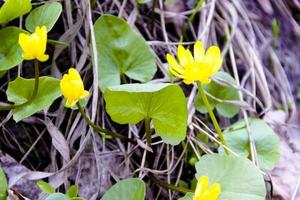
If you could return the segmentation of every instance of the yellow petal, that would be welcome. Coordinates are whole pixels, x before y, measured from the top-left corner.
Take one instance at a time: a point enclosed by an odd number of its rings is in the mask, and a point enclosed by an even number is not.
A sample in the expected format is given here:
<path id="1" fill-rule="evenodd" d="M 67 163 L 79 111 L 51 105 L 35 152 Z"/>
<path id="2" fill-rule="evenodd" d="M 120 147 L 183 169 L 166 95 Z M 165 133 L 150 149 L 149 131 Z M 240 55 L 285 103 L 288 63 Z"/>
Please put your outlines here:
<path id="1" fill-rule="evenodd" d="M 75 68 L 70 68 L 68 71 L 69 74 L 72 79 L 77 80 L 82 80 L 80 76 L 80 75 Z"/>
<path id="2" fill-rule="evenodd" d="M 208 191 L 209 191 L 209 193 L 208 200 L 217 200 L 217 199 L 219 196 L 221 192 L 221 185 L 217 183 L 216 183 L 212 185 Z"/>
<path id="3" fill-rule="evenodd" d="M 199 41 L 197 41 L 194 46 L 194 56 L 195 62 L 199 62 L 199 63 L 204 61 L 205 51 L 203 43 Z"/>
<path id="4" fill-rule="evenodd" d="M 212 75 L 218 72 L 222 65 L 223 61 L 224 60 L 220 57 L 219 59 L 213 67 L 213 74 Z"/>
<path id="5" fill-rule="evenodd" d="M 208 77 L 204 77 L 206 78 L 201 78 L 199 81 L 204 84 L 209 84 L 211 81 L 212 80 Z"/>
<path id="6" fill-rule="evenodd" d="M 172 68 L 169 68 L 169 70 L 171 73 L 173 75 L 180 78 L 184 78 L 185 77 L 181 74 L 180 74 Z"/>
<path id="7" fill-rule="evenodd" d="M 39 61 L 44 62 L 48 60 L 49 56 L 46 54 L 42 54 L 44 55 L 38 55 L 37 58 Z"/>
<path id="8" fill-rule="evenodd" d="M 189 64 L 194 63 L 194 59 L 190 51 L 190 50 L 187 49 L 186 52 L 186 56 Z"/>
<path id="9" fill-rule="evenodd" d="M 195 81 L 191 80 L 184 79 L 183 82 L 187 85 L 189 85 Z"/>
<path id="10" fill-rule="evenodd" d="M 178 53 L 178 58 L 181 65 L 184 66 L 188 64 L 189 64 L 189 59 L 187 53 L 187 52 L 182 45 L 179 45 L 178 47 L 178 51 L 177 55 Z"/>
<path id="11" fill-rule="evenodd" d="M 204 62 L 208 65 L 206 66 L 212 69 L 217 68 L 221 67 L 218 65 L 220 65 L 221 53 L 219 47 L 215 46 L 211 46 L 207 51 L 205 55 L 205 60 Z"/>
<path id="12" fill-rule="evenodd" d="M 83 93 L 80 98 L 82 99 L 88 97 L 89 96 L 89 92 L 85 90 L 84 89 Z"/>
<path id="13" fill-rule="evenodd" d="M 180 74 L 184 73 L 183 72 L 183 67 L 178 64 L 178 63 L 172 55 L 168 54 L 167 53 L 166 59 L 167 57 L 167 61 L 170 67 L 174 69 L 174 70 Z"/>
<path id="14" fill-rule="evenodd" d="M 194 198 L 195 196 L 194 200 L 198 200 L 196 199 L 201 196 L 207 189 L 209 180 L 207 176 L 201 176 L 198 180 L 196 188 Z"/>

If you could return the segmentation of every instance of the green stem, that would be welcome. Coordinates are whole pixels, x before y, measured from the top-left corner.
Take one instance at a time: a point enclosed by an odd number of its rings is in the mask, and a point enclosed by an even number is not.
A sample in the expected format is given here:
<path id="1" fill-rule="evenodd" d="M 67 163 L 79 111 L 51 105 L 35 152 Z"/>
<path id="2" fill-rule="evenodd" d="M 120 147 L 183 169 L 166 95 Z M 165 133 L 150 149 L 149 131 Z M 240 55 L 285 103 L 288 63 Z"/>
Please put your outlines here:
<path id="1" fill-rule="evenodd" d="M 94 124 L 89 118 L 86 114 L 84 110 L 79 103 L 78 101 L 77 104 L 76 104 L 81 114 L 86 121 L 89 125 L 103 136 L 102 133 L 104 133 L 119 139 L 127 141 L 131 143 L 136 143 L 135 141 L 129 138 L 127 138 L 127 137 L 115 132 L 110 131 L 106 129 L 104 129 Z"/>
<path id="2" fill-rule="evenodd" d="M 199 0 L 195 8 L 193 13 L 192 13 L 188 19 L 188 20 L 189 21 L 185 22 L 182 33 L 183 36 L 182 38 L 181 36 L 181 40 L 183 40 L 183 37 L 186 38 L 187 38 L 186 33 L 188 27 L 190 23 L 192 23 L 197 13 L 200 9 L 205 1 L 206 0 Z"/>
<path id="3" fill-rule="evenodd" d="M 155 29 L 154 28 L 154 24 L 155 20 L 154 16 L 155 18 L 155 9 L 157 2 L 157 0 L 152 0 L 152 4 L 151 17 L 151 30 Z"/>
<path id="4" fill-rule="evenodd" d="M 221 140 L 221 143 L 225 146 L 226 146 L 226 142 L 224 138 L 224 136 L 217 120 L 212 110 L 209 102 L 206 95 L 205 95 L 201 82 L 198 82 L 198 90 L 203 101 L 208 111 L 210 117 L 212 121 L 216 131 L 218 135 Z M 228 155 L 231 153 L 227 150 L 229 149 L 224 148 L 227 155 Z"/>
<path id="5" fill-rule="evenodd" d="M 29 100 L 23 103 L 18 105 L 14 105 L 0 106 L 0 110 L 9 110 L 24 106 L 28 105 L 28 104 L 32 103 L 32 102 L 35 98 L 37 96 L 39 85 L 39 67 L 38 60 L 34 60 L 34 66 L 35 76 L 35 80 L 33 92 Z"/>
<path id="6" fill-rule="evenodd" d="M 152 181 L 156 184 L 165 188 L 168 189 L 178 192 L 186 194 L 184 193 L 193 193 L 194 191 L 187 188 L 179 187 L 168 183 L 157 179 L 156 180 L 155 176 L 154 176 L 150 174 L 149 176 Z"/>
<path id="7" fill-rule="evenodd" d="M 145 128 L 146 136 L 147 144 L 150 148 L 151 146 L 151 135 L 150 122 L 150 118 L 146 117 L 144 123 L 145 121 Z"/>

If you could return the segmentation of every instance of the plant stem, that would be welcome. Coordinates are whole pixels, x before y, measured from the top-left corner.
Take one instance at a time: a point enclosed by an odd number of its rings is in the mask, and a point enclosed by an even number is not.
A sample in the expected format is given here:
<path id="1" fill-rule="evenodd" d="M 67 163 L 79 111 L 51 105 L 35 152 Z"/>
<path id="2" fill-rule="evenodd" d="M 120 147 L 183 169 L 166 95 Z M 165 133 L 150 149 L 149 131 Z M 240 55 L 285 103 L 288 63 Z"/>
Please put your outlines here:
<path id="1" fill-rule="evenodd" d="M 183 193 L 193 193 L 194 191 L 187 188 L 179 187 L 168 183 L 157 179 L 156 180 L 155 176 L 154 176 L 150 174 L 149 176 L 152 181 L 156 184 L 165 188 L 168 189 L 178 192 Z"/>
<path id="2" fill-rule="evenodd" d="M 23 103 L 18 105 L 14 105 L 0 106 L 0 110 L 9 110 L 24 106 L 28 105 L 28 104 L 32 103 L 32 102 L 35 98 L 37 96 L 39 85 L 39 68 L 38 59 L 37 61 L 35 58 L 34 63 L 35 79 L 33 92 L 29 100 Z"/>
<path id="3" fill-rule="evenodd" d="M 210 117 L 212 121 L 216 131 L 218 135 L 221 140 L 221 143 L 225 146 L 226 146 L 226 142 L 224 138 L 224 136 L 217 120 L 212 110 L 209 102 L 206 95 L 205 96 L 204 90 L 202 86 L 201 82 L 198 82 L 198 90 L 203 101 L 208 111 Z M 227 150 L 229 149 L 224 148 L 227 155 L 228 155 L 231 153 Z"/>
<path id="4" fill-rule="evenodd" d="M 127 137 L 115 132 L 110 131 L 94 124 L 89 118 L 86 114 L 84 110 L 79 103 L 78 101 L 77 104 L 76 104 L 81 114 L 86 121 L 89 125 L 103 136 L 104 136 L 103 133 L 107 134 L 116 138 L 120 138 L 119 139 L 127 141 L 131 143 L 136 143 L 133 139 L 127 138 Z"/>
<path id="5" fill-rule="evenodd" d="M 151 135 L 150 122 L 150 118 L 149 117 L 145 118 L 145 122 L 144 120 L 145 125 L 145 129 L 146 135 L 147 144 L 150 148 L 151 146 Z"/>
<path id="6" fill-rule="evenodd" d="M 190 23 L 192 23 L 197 13 L 205 2 L 205 0 L 199 0 L 195 8 L 193 13 L 192 13 L 188 19 L 188 20 L 189 21 L 185 22 L 182 33 L 183 37 L 182 35 L 181 40 L 183 40 L 183 38 L 187 38 L 186 33 L 188 27 Z"/>
<path id="7" fill-rule="evenodd" d="M 157 2 L 157 0 L 152 0 L 152 4 L 151 17 L 151 30 L 155 29 L 154 28 L 154 24 L 155 20 L 154 16 L 155 18 L 155 9 Z"/>

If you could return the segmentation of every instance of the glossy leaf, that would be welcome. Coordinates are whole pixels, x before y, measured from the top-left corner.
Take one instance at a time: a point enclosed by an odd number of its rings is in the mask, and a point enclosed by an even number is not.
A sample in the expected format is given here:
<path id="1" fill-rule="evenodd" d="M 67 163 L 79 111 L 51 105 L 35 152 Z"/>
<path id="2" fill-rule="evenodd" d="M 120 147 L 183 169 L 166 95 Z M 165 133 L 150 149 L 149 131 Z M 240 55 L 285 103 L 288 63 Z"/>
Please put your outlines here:
<path id="1" fill-rule="evenodd" d="M 245 158 L 223 155 L 215 154 L 202 156 L 200 160 L 196 165 L 196 170 L 197 172 L 196 177 L 205 176 L 209 176 L 209 184 L 218 183 L 221 185 L 221 193 L 218 200 L 265 200 L 266 190 L 264 180 L 262 175 L 256 166 L 252 162 Z"/>
<path id="2" fill-rule="evenodd" d="M 144 200 L 145 198 L 145 183 L 141 180 L 137 178 L 129 178 L 131 179 L 127 179 L 120 181 L 111 187 L 104 195 L 101 199 L 102 200 Z"/>
<path id="3" fill-rule="evenodd" d="M 7 194 L 8 186 L 5 174 L 4 173 L 4 172 L 0 166 L 0 200 L 6 200 Z"/>
<path id="4" fill-rule="evenodd" d="M 62 6 L 60 3 L 56 2 L 50 2 L 52 3 L 47 3 L 32 10 L 26 19 L 25 23 L 26 29 L 30 31 L 30 32 L 34 32 L 36 27 L 39 26 L 46 26 L 48 32 L 51 30 L 60 16 L 62 11 Z"/>
<path id="5" fill-rule="evenodd" d="M 28 117 L 37 112 L 47 108 L 52 104 L 54 100 L 61 96 L 60 85 L 59 80 L 51 77 L 40 77 L 39 82 L 39 87 L 37 95 L 34 100 L 30 104 L 17 108 L 13 110 L 13 119 L 17 122 L 27 117 Z M 6 93 L 9 101 L 17 104 L 21 104 L 28 101 L 33 93 L 34 83 L 34 79 L 26 79 L 19 77 L 13 81 L 9 83 Z"/>
<path id="6" fill-rule="evenodd" d="M 0 30 L 0 44 L 1 42 L 0 49 L 0 71 L 5 71 L 14 67 L 21 63 L 23 61 L 22 54 L 22 50 L 18 43 L 19 34 L 26 31 L 24 31 L 16 27 L 7 27 Z"/>
<path id="7" fill-rule="evenodd" d="M 120 85 L 120 76 L 125 75 L 132 79 L 143 82 L 151 80 L 156 72 L 156 67 L 154 55 L 149 47 L 143 37 L 133 30 L 123 19 L 110 15 L 102 15 L 96 22 L 94 26 L 95 32 L 97 51 L 99 74 L 99 85 L 101 90 L 104 91 L 109 86 Z"/>
<path id="8" fill-rule="evenodd" d="M 193 200 L 194 193 L 187 193 L 182 197 L 177 200 Z"/>
<path id="9" fill-rule="evenodd" d="M 55 188 L 54 188 L 48 183 L 44 181 L 39 181 L 36 183 L 39 188 L 44 192 L 48 194 L 56 193 L 55 192 Z"/>
<path id="10" fill-rule="evenodd" d="M 31 4 L 31 0 L 6 0 L 2 7 L 0 9 L 0 24 L 6 23 L 27 13 L 31 10 L 32 6 Z"/>
<path id="11" fill-rule="evenodd" d="M 267 125 L 263 120 L 256 118 L 251 118 L 249 121 L 251 133 L 255 142 L 256 150 L 259 166 L 264 169 L 269 170 L 273 169 L 280 156 L 279 143 L 279 139 L 270 126 Z M 229 127 L 224 131 L 225 139 L 229 148 L 232 149 L 236 153 L 246 158 L 250 156 L 250 148 L 248 134 L 244 120 L 241 120 Z"/>
<path id="12" fill-rule="evenodd" d="M 170 84 L 127 84 L 123 85 L 109 87 L 106 91 L 104 96 L 106 103 L 106 111 L 111 116 L 112 120 L 120 124 L 136 124 L 146 118 L 151 118 L 157 134 L 162 137 L 165 143 L 176 145 L 185 138 L 187 126 L 187 107 L 185 97 L 183 91 L 179 86 Z"/>
<path id="13" fill-rule="evenodd" d="M 78 186 L 76 185 L 72 185 L 68 190 L 67 192 L 67 196 L 71 198 L 76 197 L 77 197 L 78 193 Z"/>
<path id="14" fill-rule="evenodd" d="M 205 85 L 203 85 L 203 89 L 216 98 L 222 100 L 239 100 L 239 95 L 237 90 L 231 87 L 224 86 L 213 81 L 209 84 Z M 208 100 L 213 110 L 215 107 L 219 114 L 225 117 L 231 118 L 239 112 L 239 108 L 231 104 L 220 102 L 208 96 Z M 199 93 L 196 97 L 195 101 L 195 105 L 197 110 L 202 113 L 207 113 L 207 110 L 202 99 Z M 232 84 L 235 84 L 235 81 L 228 73 L 220 71 L 214 76 L 217 78 L 225 81 Z"/>

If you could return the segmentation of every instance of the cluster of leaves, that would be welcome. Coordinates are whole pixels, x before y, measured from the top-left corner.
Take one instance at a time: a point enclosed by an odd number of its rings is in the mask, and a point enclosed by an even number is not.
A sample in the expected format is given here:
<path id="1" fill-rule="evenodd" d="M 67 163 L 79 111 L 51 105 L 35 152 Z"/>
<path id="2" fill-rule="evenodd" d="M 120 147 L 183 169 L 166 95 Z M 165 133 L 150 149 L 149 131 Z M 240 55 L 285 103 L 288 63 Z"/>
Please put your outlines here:
<path id="1" fill-rule="evenodd" d="M 123 19 L 110 15 L 103 15 L 96 21 L 94 26 L 96 42 L 96 53 L 99 70 L 99 88 L 104 94 L 107 112 L 113 121 L 122 124 L 136 124 L 146 119 L 152 121 L 156 134 L 160 136 L 166 144 L 177 145 L 186 138 L 188 113 L 187 108 L 186 98 L 180 86 L 167 83 L 154 84 L 144 83 L 153 79 L 157 69 L 154 55 L 144 38 L 131 28 Z M 223 190 L 218 200 L 238 200 L 242 199 L 263 200 L 266 194 L 263 176 L 257 167 L 246 158 L 250 156 L 248 134 L 245 122 L 241 120 L 226 129 L 225 136 L 229 148 L 239 155 L 239 157 L 223 155 L 223 150 L 221 146 L 218 154 L 203 156 L 196 164 L 197 178 L 203 175 L 208 176 L 212 183 L 217 182 L 221 184 Z M 36 26 L 47 26 L 47 31 L 51 31 L 62 11 L 62 7 L 59 2 L 47 3 L 32 10 L 26 18 L 25 23 L 26 31 L 16 27 L 6 27 L 0 30 L 1 53 L 0 64 L 1 74 L 23 62 L 22 52 L 18 44 L 18 37 L 19 33 L 33 32 Z M 271 128 L 262 120 L 254 118 L 249 121 L 257 152 L 260 169 L 272 170 L 279 157 L 278 138 Z M 40 83 L 37 95 L 30 104 L 13 110 L 13 119 L 17 122 L 38 112 L 49 107 L 54 101 L 61 96 L 58 79 L 46 76 L 39 78 Z M 209 95 L 209 102 L 221 116 L 231 118 L 239 112 L 239 108 L 227 102 L 240 100 L 238 91 L 232 87 L 214 81 L 203 88 Z M 121 181 L 116 184 L 103 196 L 102 200 L 122 199 L 127 200 L 145 200 L 145 184 L 142 180 L 134 178 Z M 33 90 L 34 80 L 19 77 L 9 83 L 6 93 L 8 101 L 17 104 L 21 104 L 28 101 Z M 7 0 L 0 10 L 0 23 L 5 23 L 29 12 L 31 8 L 30 0 L 21 0 L 15 1 Z M 82 199 L 78 194 L 78 188 L 75 184 L 65 194 L 55 193 L 55 189 L 46 182 L 38 182 L 39 187 L 49 195 L 46 199 Z M 4 174 L 0 168 L 0 183 L 4 183 L 0 190 L 0 200 L 6 197 L 7 185 Z M 227 73 L 221 72 L 216 75 L 214 79 L 220 79 L 229 84 L 235 84 L 235 80 Z M 195 101 L 195 106 L 199 112 L 206 114 L 207 110 L 198 94 Z M 121 84 L 127 77 L 143 83 L 130 84 Z M 192 199 L 193 193 L 188 193 L 182 199 Z"/>
<path id="2" fill-rule="evenodd" d="M 48 183 L 43 181 L 38 181 L 37 184 L 40 189 L 44 192 L 48 194 L 48 198 L 47 196 L 46 200 L 84 200 L 83 198 L 78 196 L 78 187 L 77 185 L 73 185 L 67 190 L 66 194 L 61 193 L 57 193 L 55 192 L 55 188 Z"/>

